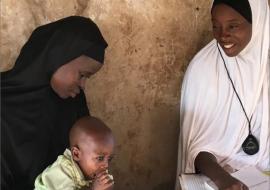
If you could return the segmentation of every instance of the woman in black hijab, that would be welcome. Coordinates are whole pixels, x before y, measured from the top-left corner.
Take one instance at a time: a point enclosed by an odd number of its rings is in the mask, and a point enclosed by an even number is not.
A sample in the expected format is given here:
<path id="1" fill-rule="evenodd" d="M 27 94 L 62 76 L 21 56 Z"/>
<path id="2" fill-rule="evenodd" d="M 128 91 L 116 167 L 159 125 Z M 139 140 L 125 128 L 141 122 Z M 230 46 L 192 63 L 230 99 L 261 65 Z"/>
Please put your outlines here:
<path id="1" fill-rule="evenodd" d="M 68 131 L 77 118 L 89 114 L 84 93 L 81 89 L 84 88 L 85 79 L 99 70 L 104 60 L 104 55 L 107 44 L 95 23 L 87 18 L 76 16 L 71 16 L 46 25 L 41 26 L 34 30 L 29 39 L 23 47 L 13 69 L 7 72 L 1 73 L 1 189 L 16 190 L 20 189 L 27 190 L 33 189 L 34 179 L 44 168 L 54 161 L 58 154 L 62 153 L 68 144 Z"/>

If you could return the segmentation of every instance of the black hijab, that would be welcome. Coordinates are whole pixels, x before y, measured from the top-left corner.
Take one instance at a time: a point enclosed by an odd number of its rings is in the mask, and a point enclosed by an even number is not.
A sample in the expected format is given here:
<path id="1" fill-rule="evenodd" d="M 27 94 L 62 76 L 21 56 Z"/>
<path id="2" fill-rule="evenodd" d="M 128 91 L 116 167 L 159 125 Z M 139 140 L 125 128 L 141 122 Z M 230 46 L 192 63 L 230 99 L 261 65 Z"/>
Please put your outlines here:
<path id="1" fill-rule="evenodd" d="M 79 117 L 89 114 L 84 93 L 82 90 L 75 98 L 62 99 L 53 91 L 50 85 L 50 80 L 54 72 L 61 66 L 82 55 L 88 56 L 102 63 L 104 59 L 104 52 L 107 44 L 95 23 L 87 18 L 76 16 L 71 16 L 46 25 L 41 26 L 35 29 L 21 51 L 12 70 L 1 73 L 1 189 L 16 190 L 20 189 L 27 190 L 33 189 L 34 181 L 37 175 L 57 158 L 68 146 L 68 133 L 70 128 Z"/>
<path id="2" fill-rule="evenodd" d="M 240 14 L 251 24 L 252 24 L 252 13 L 250 5 L 248 0 L 214 0 L 212 8 L 213 10 L 213 7 L 219 4 L 225 4 L 229 6 L 239 13 Z"/>

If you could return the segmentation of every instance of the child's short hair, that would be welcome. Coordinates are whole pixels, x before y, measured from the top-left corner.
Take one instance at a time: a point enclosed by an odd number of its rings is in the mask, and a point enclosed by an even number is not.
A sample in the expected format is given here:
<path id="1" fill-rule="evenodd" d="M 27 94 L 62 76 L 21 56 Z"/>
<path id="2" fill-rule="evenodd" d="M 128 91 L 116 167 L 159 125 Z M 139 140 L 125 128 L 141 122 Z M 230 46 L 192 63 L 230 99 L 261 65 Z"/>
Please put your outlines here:
<path id="1" fill-rule="evenodd" d="M 106 137 L 104 136 L 112 135 L 112 132 L 110 128 L 102 121 L 98 118 L 90 116 L 84 116 L 76 121 L 70 130 L 69 135 L 69 139 L 70 147 L 76 146 L 78 143 L 82 138 L 80 138 L 84 135 L 95 138 Z"/>

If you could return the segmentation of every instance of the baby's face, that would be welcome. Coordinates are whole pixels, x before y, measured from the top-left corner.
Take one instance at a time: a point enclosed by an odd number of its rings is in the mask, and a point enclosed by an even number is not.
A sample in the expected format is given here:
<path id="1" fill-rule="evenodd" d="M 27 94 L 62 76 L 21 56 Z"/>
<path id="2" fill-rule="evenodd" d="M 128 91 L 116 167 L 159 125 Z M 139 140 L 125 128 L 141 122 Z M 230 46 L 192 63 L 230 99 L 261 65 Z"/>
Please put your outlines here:
<path id="1" fill-rule="evenodd" d="M 89 139 L 90 142 L 87 143 L 87 146 L 83 147 L 81 147 L 81 154 L 80 159 L 78 163 L 83 173 L 87 179 L 89 179 L 93 178 L 100 172 L 102 172 L 108 169 L 109 164 L 113 157 L 114 145 L 114 141 L 113 137 L 107 137 L 106 139 L 99 142 L 92 140 L 94 139 Z"/>

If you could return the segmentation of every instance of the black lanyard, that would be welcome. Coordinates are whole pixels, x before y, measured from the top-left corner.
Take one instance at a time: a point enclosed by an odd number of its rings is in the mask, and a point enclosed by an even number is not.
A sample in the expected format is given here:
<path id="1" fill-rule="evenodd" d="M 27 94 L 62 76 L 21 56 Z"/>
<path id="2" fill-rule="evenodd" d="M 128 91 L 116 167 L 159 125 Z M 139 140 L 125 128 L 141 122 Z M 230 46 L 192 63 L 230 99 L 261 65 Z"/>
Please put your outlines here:
<path id="1" fill-rule="evenodd" d="M 248 122 L 249 132 L 248 136 L 247 137 L 243 143 L 242 146 L 244 152 L 250 155 L 256 154 L 259 150 L 259 145 L 257 139 L 252 135 L 251 128 L 251 122 L 253 114 L 252 115 L 250 119 L 248 117 L 245 109 L 238 93 L 235 88 L 235 86 L 232 80 L 226 65 L 225 61 L 219 48 L 218 44 L 217 42 L 217 47 L 223 61 L 224 65 L 225 68 L 229 79 L 232 85 L 234 91 L 240 104 L 243 111 Z"/>

